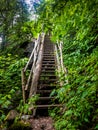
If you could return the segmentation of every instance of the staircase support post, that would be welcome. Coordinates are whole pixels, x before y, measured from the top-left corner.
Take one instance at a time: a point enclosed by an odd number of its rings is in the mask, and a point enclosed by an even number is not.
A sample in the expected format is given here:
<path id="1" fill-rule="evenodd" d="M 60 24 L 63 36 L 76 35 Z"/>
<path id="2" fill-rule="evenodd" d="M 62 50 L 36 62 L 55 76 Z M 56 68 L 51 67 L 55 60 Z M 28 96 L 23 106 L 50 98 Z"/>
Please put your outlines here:
<path id="1" fill-rule="evenodd" d="M 22 69 L 21 73 L 22 77 L 21 75 L 22 79 L 22 94 L 23 92 L 22 96 L 23 94 L 23 100 L 24 104 L 26 100 L 25 93 L 25 74 L 24 69 Z"/>

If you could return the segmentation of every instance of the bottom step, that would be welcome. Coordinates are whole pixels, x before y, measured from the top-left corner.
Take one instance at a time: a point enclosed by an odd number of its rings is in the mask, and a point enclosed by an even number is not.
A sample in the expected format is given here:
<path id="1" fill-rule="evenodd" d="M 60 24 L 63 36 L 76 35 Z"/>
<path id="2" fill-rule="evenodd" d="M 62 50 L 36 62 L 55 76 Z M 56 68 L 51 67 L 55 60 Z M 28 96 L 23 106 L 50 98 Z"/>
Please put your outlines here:
<path id="1" fill-rule="evenodd" d="M 61 104 L 54 104 L 52 105 L 38 105 L 34 106 L 37 108 L 41 108 L 54 107 L 63 107 L 63 105 Z"/>

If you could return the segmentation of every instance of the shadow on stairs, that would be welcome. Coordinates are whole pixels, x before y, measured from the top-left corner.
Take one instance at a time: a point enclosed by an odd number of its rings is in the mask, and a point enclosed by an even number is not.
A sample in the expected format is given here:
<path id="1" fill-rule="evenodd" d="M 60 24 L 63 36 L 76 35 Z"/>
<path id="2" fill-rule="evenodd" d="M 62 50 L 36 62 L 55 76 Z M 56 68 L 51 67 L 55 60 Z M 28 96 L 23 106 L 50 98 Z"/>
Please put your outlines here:
<path id="1" fill-rule="evenodd" d="M 49 38 L 47 37 L 45 38 L 44 49 L 42 64 L 42 67 L 40 76 L 37 89 L 37 94 L 41 95 L 39 96 L 39 100 L 36 103 L 36 109 L 34 115 L 36 117 L 44 116 L 48 116 L 48 109 L 50 108 L 59 107 L 63 105 L 60 105 L 55 97 L 51 97 L 50 94 L 53 90 L 54 89 L 56 88 L 57 81 L 56 72 L 55 74 L 56 69 L 56 65 L 55 56 L 54 44 L 52 43 L 51 42 Z"/>

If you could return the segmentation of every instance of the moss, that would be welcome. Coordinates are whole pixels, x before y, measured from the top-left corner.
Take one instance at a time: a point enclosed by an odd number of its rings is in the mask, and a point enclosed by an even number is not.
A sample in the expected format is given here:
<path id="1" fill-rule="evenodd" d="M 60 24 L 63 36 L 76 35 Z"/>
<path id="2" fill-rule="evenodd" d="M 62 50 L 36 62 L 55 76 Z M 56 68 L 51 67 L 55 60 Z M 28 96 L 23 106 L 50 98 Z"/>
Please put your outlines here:
<path id="1" fill-rule="evenodd" d="M 7 130 L 32 130 L 32 129 L 29 122 L 26 122 L 20 121 L 18 122 L 17 122 L 11 125 L 11 127 Z"/>

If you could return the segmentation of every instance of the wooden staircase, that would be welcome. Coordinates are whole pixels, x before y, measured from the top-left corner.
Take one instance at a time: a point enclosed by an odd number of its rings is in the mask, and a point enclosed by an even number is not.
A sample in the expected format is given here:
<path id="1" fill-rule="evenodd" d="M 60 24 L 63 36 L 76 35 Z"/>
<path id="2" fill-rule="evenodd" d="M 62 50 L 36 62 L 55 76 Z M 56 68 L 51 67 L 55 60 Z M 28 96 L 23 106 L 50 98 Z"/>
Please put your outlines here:
<path id="1" fill-rule="evenodd" d="M 36 103 L 36 115 L 40 115 L 47 116 L 48 112 L 48 109 L 51 107 L 61 106 L 55 98 L 56 97 L 51 97 L 50 94 L 53 90 L 55 87 L 56 89 L 57 80 L 56 73 L 55 75 L 56 68 L 55 53 L 54 48 L 54 44 L 52 43 L 51 42 L 49 38 L 47 36 L 45 39 L 44 45 L 44 49 L 43 56 L 42 65 L 40 77 L 38 82 L 37 93 L 37 94 L 41 95 L 39 96 L 39 100 Z"/>
<path id="2" fill-rule="evenodd" d="M 48 116 L 48 110 L 49 108 L 58 107 L 62 106 L 62 104 L 59 104 L 58 100 L 54 97 L 56 96 L 51 96 L 51 92 L 55 89 L 58 83 L 57 77 L 56 74 L 56 69 L 57 69 L 59 73 L 61 70 L 60 71 L 61 67 L 63 71 L 63 62 L 62 57 L 61 46 L 56 46 L 58 45 L 54 44 L 51 42 L 49 37 L 44 35 L 40 36 L 40 34 L 38 38 L 35 42 L 34 49 L 33 49 L 30 57 L 26 65 L 22 70 L 22 85 L 23 99 L 24 103 L 28 101 L 27 100 L 28 98 L 32 98 L 33 95 L 39 94 L 39 97 L 37 101 L 36 100 L 36 105 L 33 106 L 33 116 L 39 115 L 40 116 Z M 27 69 L 30 69 L 30 73 L 27 79 L 26 75 Z M 31 66 L 31 68 L 28 67 Z M 59 54 L 58 52 L 59 49 Z M 60 56 L 58 55 L 61 54 Z"/>

